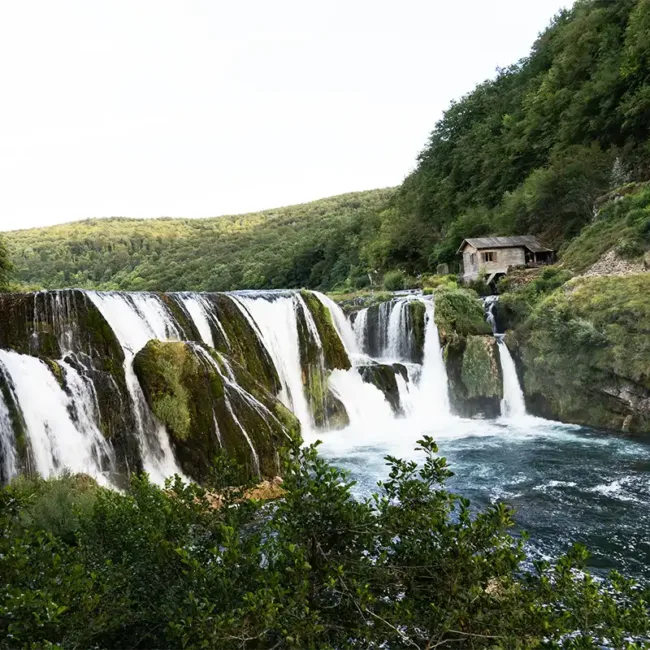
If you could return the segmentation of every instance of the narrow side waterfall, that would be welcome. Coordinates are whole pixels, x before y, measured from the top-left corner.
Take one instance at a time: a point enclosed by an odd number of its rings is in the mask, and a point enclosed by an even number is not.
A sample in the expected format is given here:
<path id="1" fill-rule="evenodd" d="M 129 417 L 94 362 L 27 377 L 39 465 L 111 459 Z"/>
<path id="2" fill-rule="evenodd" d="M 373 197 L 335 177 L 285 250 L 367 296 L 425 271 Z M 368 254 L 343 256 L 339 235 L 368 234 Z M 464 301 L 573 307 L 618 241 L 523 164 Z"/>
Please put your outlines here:
<path id="1" fill-rule="evenodd" d="M 361 348 L 357 345 L 357 338 L 349 321 L 340 306 L 327 296 L 319 292 L 313 291 L 314 294 L 329 311 L 332 316 L 336 328 L 349 356 L 357 354 L 361 352 Z"/>
<path id="2" fill-rule="evenodd" d="M 504 340 L 504 335 L 499 333 L 494 312 L 494 308 L 498 301 L 499 296 L 487 296 L 484 300 L 484 309 L 487 321 L 490 325 L 497 342 L 497 346 L 503 378 L 503 398 L 501 402 L 501 416 L 510 419 L 521 418 L 527 416 L 524 395 L 519 380 L 513 358 Z"/>
<path id="3" fill-rule="evenodd" d="M 498 348 L 503 376 L 503 391 L 504 395 L 501 405 L 501 413 L 503 417 L 511 419 L 521 418 L 526 416 L 526 411 L 524 395 L 519 382 L 514 361 L 502 337 L 503 336 L 497 335 Z"/>
<path id="4" fill-rule="evenodd" d="M 154 294 L 132 294 L 88 292 L 89 297 L 102 314 L 119 340 L 124 353 L 124 370 L 126 382 L 133 405 L 133 411 L 137 427 L 137 432 L 145 470 L 158 482 L 174 474 L 182 474 L 175 460 L 165 428 L 155 420 L 148 406 L 133 368 L 133 360 L 137 352 L 145 346 L 148 341 L 154 339 L 163 341 L 180 339 L 179 331 L 161 300 Z"/>

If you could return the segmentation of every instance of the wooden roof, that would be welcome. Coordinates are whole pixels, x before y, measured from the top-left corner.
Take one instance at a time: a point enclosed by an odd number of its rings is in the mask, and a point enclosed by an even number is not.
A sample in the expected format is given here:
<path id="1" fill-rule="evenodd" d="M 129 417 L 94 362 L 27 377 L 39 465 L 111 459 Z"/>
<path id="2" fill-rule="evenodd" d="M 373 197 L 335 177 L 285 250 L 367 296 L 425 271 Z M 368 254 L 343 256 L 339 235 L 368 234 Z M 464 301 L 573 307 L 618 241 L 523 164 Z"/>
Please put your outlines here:
<path id="1" fill-rule="evenodd" d="M 552 250 L 542 245 L 536 236 L 528 235 L 522 236 L 498 237 L 467 238 L 462 242 L 457 252 L 460 253 L 467 244 L 471 245 L 478 250 L 484 249 L 505 248 L 515 248 L 524 247 L 533 252 L 552 252 Z"/>

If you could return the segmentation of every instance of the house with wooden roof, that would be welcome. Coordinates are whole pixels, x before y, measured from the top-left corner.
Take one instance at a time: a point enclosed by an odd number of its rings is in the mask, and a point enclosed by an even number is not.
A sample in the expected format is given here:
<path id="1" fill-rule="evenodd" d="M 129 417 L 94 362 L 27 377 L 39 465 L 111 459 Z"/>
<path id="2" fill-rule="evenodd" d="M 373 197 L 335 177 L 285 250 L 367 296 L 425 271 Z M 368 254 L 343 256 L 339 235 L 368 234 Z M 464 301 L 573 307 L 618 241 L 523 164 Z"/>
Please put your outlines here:
<path id="1" fill-rule="evenodd" d="M 533 267 L 554 263 L 554 251 L 542 245 L 536 236 L 524 236 L 468 238 L 464 240 L 458 250 L 458 254 L 462 255 L 462 277 L 465 282 L 475 280 L 482 274 L 486 275 L 488 284 L 506 274 L 511 267 Z"/>

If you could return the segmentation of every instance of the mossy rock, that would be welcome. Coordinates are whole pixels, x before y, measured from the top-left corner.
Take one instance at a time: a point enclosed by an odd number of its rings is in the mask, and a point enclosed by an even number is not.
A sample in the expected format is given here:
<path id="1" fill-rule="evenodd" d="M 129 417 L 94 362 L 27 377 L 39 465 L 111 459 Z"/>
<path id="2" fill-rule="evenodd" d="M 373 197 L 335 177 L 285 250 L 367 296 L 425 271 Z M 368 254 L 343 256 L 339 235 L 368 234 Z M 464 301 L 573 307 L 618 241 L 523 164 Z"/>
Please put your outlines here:
<path id="1" fill-rule="evenodd" d="M 461 372 L 462 381 L 466 389 L 466 394 L 468 398 L 485 397 L 494 397 L 500 400 L 503 396 L 503 385 L 501 368 L 498 358 L 497 343 L 493 337 L 485 336 L 468 336 L 463 357 Z"/>
<path id="2" fill-rule="evenodd" d="M 9 380 L 4 374 L 2 366 L 0 366 L 0 399 L 2 399 L 9 413 L 9 419 L 13 434 L 14 451 L 16 455 L 16 468 L 19 472 L 27 474 L 33 474 L 31 470 L 31 465 L 28 446 L 27 429 L 22 413 L 14 400 L 10 385 Z M 4 475 L 4 463 L 0 463 L 0 485 L 6 484 L 11 477 Z M 3 441 L 0 439 L 0 457 L 6 453 L 10 453 L 9 450 L 3 450 L 2 445 Z"/>
<path id="3" fill-rule="evenodd" d="M 411 340 L 410 362 L 422 364 L 424 356 L 425 332 L 425 317 L 426 309 L 424 303 L 419 300 L 412 300 L 406 305 L 409 311 L 409 315 L 408 319 L 411 327 Z"/>
<path id="4" fill-rule="evenodd" d="M 279 470 L 277 461 L 279 448 L 294 441 L 298 434 L 299 428 L 295 419 L 248 371 L 235 362 L 202 345 L 194 343 L 150 341 L 135 357 L 134 366 L 150 408 L 167 429 L 182 470 L 196 480 L 203 481 L 209 477 L 212 459 L 222 450 L 242 467 L 244 472 L 242 479 L 260 476 L 271 477 L 277 475 Z M 229 379 L 225 365 L 235 376 L 236 384 Z"/>
<path id="5" fill-rule="evenodd" d="M 536 305 L 527 321 L 515 330 L 514 337 L 518 344 L 517 352 L 524 375 L 523 387 L 528 403 L 536 414 L 550 416 L 555 419 L 609 429 L 650 435 L 650 300 L 650 273 L 636 275 L 577 278 L 568 282 Z"/>
<path id="6" fill-rule="evenodd" d="M 443 350 L 449 383 L 449 393 L 452 412 L 462 417 L 474 417 L 479 416 L 491 418 L 500 416 L 500 403 L 502 395 L 502 376 L 495 339 L 490 336 L 469 336 L 467 337 L 456 337 L 446 344 Z"/>
<path id="7" fill-rule="evenodd" d="M 491 328 L 486 321 L 482 302 L 475 292 L 467 289 L 459 288 L 451 289 L 442 287 L 434 291 L 435 309 L 435 321 L 439 331 L 442 343 L 446 343 L 458 338 L 473 335 L 484 335 L 491 334 Z"/>
<path id="8" fill-rule="evenodd" d="M 314 293 L 303 289 L 300 294 L 309 311 L 315 323 L 321 342 L 323 353 L 325 366 L 327 370 L 341 369 L 346 370 L 351 367 L 350 360 L 333 321 L 332 316 L 329 310 L 318 298 Z"/>
<path id="9" fill-rule="evenodd" d="M 225 339 L 222 332 L 211 323 L 211 329 L 216 349 L 225 354 L 249 371 L 266 389 L 275 396 L 281 391 L 281 383 L 273 362 L 257 333 L 231 296 L 221 293 L 207 293 L 203 296 L 211 304 L 227 338 Z"/>

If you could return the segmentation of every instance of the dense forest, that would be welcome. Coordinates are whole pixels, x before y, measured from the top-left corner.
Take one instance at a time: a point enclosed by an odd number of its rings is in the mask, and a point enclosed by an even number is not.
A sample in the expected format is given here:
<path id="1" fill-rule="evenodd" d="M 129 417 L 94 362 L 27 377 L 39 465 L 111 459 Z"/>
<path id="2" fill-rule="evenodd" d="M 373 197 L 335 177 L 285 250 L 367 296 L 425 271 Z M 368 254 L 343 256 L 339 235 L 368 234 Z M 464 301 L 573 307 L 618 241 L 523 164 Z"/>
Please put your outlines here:
<path id="1" fill-rule="evenodd" d="M 454 262 L 456 249 L 464 237 L 534 233 L 561 251 L 593 218 L 595 200 L 615 187 L 650 178 L 650 0 L 579 0 L 572 8 L 559 13 L 534 44 L 528 57 L 505 69 L 450 106 L 435 127 L 412 172 L 398 189 L 353 194 L 251 215 L 199 220 L 177 219 L 136 220 L 126 219 L 91 220 L 57 227 L 8 233 L 8 242 L 19 282 L 48 287 L 70 286 L 133 289 L 180 289 L 215 290 L 306 286 L 319 289 L 363 287 L 387 270 L 398 269 L 414 275 L 434 271 L 440 262 Z M 632 248 L 647 249 L 648 232 L 642 229 Z"/>

